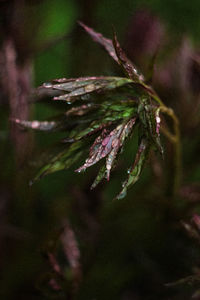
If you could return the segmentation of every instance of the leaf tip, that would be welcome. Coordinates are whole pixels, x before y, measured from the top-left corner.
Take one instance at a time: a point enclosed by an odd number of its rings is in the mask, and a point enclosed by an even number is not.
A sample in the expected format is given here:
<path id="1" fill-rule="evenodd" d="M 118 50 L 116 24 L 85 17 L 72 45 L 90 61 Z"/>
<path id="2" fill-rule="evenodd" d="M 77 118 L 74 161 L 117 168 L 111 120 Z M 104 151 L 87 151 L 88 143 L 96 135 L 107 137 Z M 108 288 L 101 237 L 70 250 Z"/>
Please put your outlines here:
<path id="1" fill-rule="evenodd" d="M 83 166 L 79 168 L 74 171 L 74 172 L 79 173 L 83 172 L 83 170 L 84 172 L 86 168 Z"/>

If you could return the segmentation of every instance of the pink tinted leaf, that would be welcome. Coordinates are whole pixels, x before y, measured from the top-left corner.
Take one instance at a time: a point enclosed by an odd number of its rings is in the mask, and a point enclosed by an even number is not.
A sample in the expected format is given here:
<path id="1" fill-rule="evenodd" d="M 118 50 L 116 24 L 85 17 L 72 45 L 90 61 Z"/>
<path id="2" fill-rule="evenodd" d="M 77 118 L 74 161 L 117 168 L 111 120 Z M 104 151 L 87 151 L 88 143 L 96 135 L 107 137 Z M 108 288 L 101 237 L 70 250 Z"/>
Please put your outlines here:
<path id="1" fill-rule="evenodd" d="M 99 136 L 97 138 L 90 149 L 89 158 L 85 161 L 84 165 L 77 169 L 76 172 L 80 172 L 91 166 L 95 164 L 100 160 L 108 155 L 111 151 L 113 147 L 113 141 L 118 138 L 123 128 L 123 124 L 121 124 L 118 126 L 112 131 L 111 131 L 108 135 L 106 130 L 103 130 L 102 134 Z"/>
<path id="2" fill-rule="evenodd" d="M 46 131 L 50 131 L 56 128 L 57 124 L 57 122 L 53 121 L 36 121 L 38 120 L 31 121 L 16 119 L 13 120 L 13 121 L 21 126 L 25 128 L 30 128 L 36 130 Z"/>
<path id="3" fill-rule="evenodd" d="M 84 29 L 92 38 L 95 42 L 99 43 L 100 45 L 104 47 L 104 48 L 114 60 L 118 63 L 119 63 L 118 57 L 117 56 L 113 45 L 112 40 L 109 39 L 104 37 L 102 34 L 95 31 L 91 28 L 83 23 L 79 21 L 79 23 Z"/>
<path id="4" fill-rule="evenodd" d="M 127 57 L 125 53 L 121 47 L 117 39 L 116 33 L 114 31 L 114 34 L 113 43 L 118 60 L 119 63 L 122 67 L 128 77 L 134 81 L 144 81 L 144 79 L 143 75 L 139 73 L 137 69 L 134 65 Z"/>
<path id="5" fill-rule="evenodd" d="M 131 134 L 133 126 L 135 125 L 136 119 L 137 118 L 134 118 L 130 120 L 125 124 L 124 123 L 123 129 L 118 139 L 113 140 L 112 145 L 112 149 L 107 158 L 106 162 L 107 176 L 107 180 L 109 180 L 110 176 L 110 172 L 113 167 L 116 157 L 119 151 L 123 145 L 126 138 Z"/>
<path id="6" fill-rule="evenodd" d="M 130 79 L 138 81 L 144 81 L 144 78 L 142 74 L 140 74 L 136 68 L 130 60 L 129 60 L 124 52 L 121 47 L 117 39 L 116 34 L 114 34 L 114 39 L 113 41 L 104 37 L 102 34 L 95 31 L 93 29 L 81 22 L 78 23 L 84 28 L 84 29 L 92 38 L 93 40 L 101 45 L 118 64 L 122 66 L 125 72 L 128 76 Z"/>

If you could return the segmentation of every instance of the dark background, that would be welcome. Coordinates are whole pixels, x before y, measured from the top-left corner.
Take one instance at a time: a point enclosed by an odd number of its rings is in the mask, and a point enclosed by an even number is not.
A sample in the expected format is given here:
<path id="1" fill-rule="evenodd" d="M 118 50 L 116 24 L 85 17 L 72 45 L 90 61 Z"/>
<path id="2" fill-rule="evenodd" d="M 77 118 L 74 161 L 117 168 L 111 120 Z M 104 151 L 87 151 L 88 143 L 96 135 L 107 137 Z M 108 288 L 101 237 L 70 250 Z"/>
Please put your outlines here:
<path id="1" fill-rule="evenodd" d="M 120 299 L 124 300 L 155 299 L 192 299 L 199 287 L 198 282 L 191 285 L 187 283 L 168 288 L 166 284 L 199 272 L 200 250 L 197 243 L 189 238 L 181 222 L 188 222 L 193 215 L 199 213 L 200 187 L 199 128 L 200 104 L 200 59 L 199 55 L 200 35 L 200 0 L 145 0 L 76 0 L 12 1 L 0 0 L 0 169 L 0 299 L 88 299 Z M 129 162 L 134 156 L 135 141 L 129 141 L 117 170 L 112 175 L 109 183 L 105 182 L 91 192 L 89 188 L 96 173 L 96 167 L 92 168 L 82 175 L 74 173 L 72 169 L 49 175 L 29 188 L 29 182 L 36 172 L 38 160 L 43 160 L 43 151 L 58 140 L 58 135 L 23 131 L 11 122 L 11 118 L 44 120 L 63 109 L 47 101 L 43 101 L 34 94 L 34 88 L 54 78 L 87 76 L 92 75 L 121 75 L 120 71 L 102 49 L 98 47 L 76 23 L 80 20 L 112 39 L 112 25 L 116 30 L 119 40 L 129 56 L 146 75 L 149 61 L 158 50 L 153 80 L 153 85 L 165 103 L 173 108 L 180 119 L 182 142 L 183 169 L 182 182 L 178 195 L 174 198 L 170 197 L 168 192 L 173 174 L 170 173 L 171 153 L 170 146 L 166 143 L 167 157 L 163 163 L 152 156 L 140 180 L 129 192 L 127 197 L 120 201 L 111 201 L 118 191 Z M 49 253 L 54 253 L 64 275 L 64 289 L 54 285 L 56 274 Z M 72 249 L 68 244 L 63 251 L 64 244 L 59 237 L 60 229 L 64 226 L 71 235 Z M 70 259 L 70 253 L 75 251 L 75 266 Z"/>

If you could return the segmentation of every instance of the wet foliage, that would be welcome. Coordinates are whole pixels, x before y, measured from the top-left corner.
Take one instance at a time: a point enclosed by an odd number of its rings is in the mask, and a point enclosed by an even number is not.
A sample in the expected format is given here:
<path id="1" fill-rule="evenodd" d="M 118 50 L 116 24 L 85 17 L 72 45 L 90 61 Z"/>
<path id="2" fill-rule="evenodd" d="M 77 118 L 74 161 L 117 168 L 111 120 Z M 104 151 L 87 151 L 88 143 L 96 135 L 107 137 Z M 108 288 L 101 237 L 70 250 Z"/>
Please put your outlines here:
<path id="1" fill-rule="evenodd" d="M 200 299 L 199 243 L 200 239 L 200 138 L 199 134 L 200 110 L 199 7 L 199 1 L 139 1 L 121 0 L 117 1 L 65 0 L 52 1 L 48 0 L 28 1 L 1 1 L 0 18 L 1 41 L 0 52 L 0 113 L 1 117 L 0 142 L 1 173 L 0 178 L 0 266 L 1 270 L 0 299 L 56 299 L 177 300 Z M 88 24 L 114 38 L 109 39 L 84 24 Z M 79 27 L 77 20 L 83 21 Z M 111 201 L 117 198 L 121 201 Z"/>
<path id="2" fill-rule="evenodd" d="M 66 103 L 66 111 L 55 119 L 50 121 L 29 121 L 16 119 L 15 122 L 24 127 L 44 131 L 61 131 L 66 133 L 66 137 L 62 141 L 66 146 L 44 166 L 40 169 L 34 180 L 39 179 L 48 174 L 61 170 L 69 168 L 88 153 L 85 163 L 74 171 L 79 172 L 84 171 L 91 166 L 97 164 L 100 160 L 104 160 L 104 164 L 100 169 L 91 187 L 92 189 L 105 178 L 110 180 L 110 174 L 118 163 L 118 158 L 122 152 L 127 139 L 134 138 L 134 133 L 137 127 L 138 137 L 138 147 L 134 162 L 128 171 L 128 176 L 122 185 L 122 189 L 117 196 L 118 199 L 123 198 L 126 194 L 128 187 L 137 182 L 152 149 L 163 156 L 163 150 L 160 139 L 160 124 L 161 120 L 159 115 L 162 104 L 151 87 L 145 84 L 144 76 L 140 73 L 131 61 L 127 58 L 118 41 L 115 32 L 113 41 L 104 37 L 87 26 L 80 22 L 80 24 L 91 37 L 95 41 L 105 48 L 109 55 L 120 65 L 126 76 L 125 78 L 117 77 L 87 77 L 67 79 L 66 78 L 56 79 L 43 85 L 40 89 L 47 89 L 50 96 L 56 89 L 57 95 L 53 97 L 53 101 L 58 101 Z"/>

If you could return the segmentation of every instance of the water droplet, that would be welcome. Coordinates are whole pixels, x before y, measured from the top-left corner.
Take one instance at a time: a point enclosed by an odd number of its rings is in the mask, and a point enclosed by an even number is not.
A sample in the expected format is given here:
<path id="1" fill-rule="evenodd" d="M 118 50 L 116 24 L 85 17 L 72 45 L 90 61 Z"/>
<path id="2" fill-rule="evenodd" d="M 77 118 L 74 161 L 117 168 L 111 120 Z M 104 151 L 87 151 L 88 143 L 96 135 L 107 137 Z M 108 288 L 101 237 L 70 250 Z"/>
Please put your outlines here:
<path id="1" fill-rule="evenodd" d="M 44 82 L 43 87 L 47 88 L 51 88 L 52 86 L 53 85 L 49 82 L 46 83 L 45 84 Z"/>
<path id="2" fill-rule="evenodd" d="M 117 197 L 118 200 L 123 199 L 126 195 L 127 194 L 125 190 L 124 192 L 121 192 Z"/>
<path id="3" fill-rule="evenodd" d="M 32 126 L 30 126 L 34 129 L 37 129 L 39 127 L 40 123 L 37 121 L 33 121 L 32 124 Z"/>
<path id="4" fill-rule="evenodd" d="M 159 123 L 161 122 L 161 120 L 159 116 L 156 117 L 156 122 Z"/>
<path id="5" fill-rule="evenodd" d="M 129 175 L 131 171 L 130 167 L 127 171 L 127 172 Z"/>
<path id="6" fill-rule="evenodd" d="M 110 137 L 108 136 L 105 138 L 104 139 L 102 142 L 102 146 L 106 146 L 108 143 L 110 139 Z"/>

